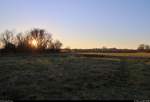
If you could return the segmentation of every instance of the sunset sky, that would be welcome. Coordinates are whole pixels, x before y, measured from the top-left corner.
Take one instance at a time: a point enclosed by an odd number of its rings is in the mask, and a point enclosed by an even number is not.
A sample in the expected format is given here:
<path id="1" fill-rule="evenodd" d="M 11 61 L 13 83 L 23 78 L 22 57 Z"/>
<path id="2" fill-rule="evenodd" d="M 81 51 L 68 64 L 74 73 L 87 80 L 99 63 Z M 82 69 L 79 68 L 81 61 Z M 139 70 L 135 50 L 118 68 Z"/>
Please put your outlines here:
<path id="1" fill-rule="evenodd" d="M 63 43 L 64 47 L 70 46 L 72 48 L 99 48 L 103 46 L 111 47 L 124 48 L 136 48 L 140 43 L 150 44 L 150 0 L 0 0 L 0 33 L 7 29 L 12 30 L 17 32 L 29 30 L 33 28 L 40 28 L 45 29 L 53 34 L 53 39 L 58 39 Z"/>

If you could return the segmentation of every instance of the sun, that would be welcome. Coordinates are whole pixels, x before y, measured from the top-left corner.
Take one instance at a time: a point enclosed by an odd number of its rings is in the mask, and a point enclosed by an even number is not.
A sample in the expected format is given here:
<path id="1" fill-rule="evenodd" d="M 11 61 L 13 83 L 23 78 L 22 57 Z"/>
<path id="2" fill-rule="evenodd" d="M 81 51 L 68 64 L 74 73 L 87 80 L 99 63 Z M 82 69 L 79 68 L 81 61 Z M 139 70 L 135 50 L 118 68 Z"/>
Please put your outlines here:
<path id="1" fill-rule="evenodd" d="M 31 45 L 36 48 L 37 48 L 37 42 L 34 38 L 31 42 Z"/>

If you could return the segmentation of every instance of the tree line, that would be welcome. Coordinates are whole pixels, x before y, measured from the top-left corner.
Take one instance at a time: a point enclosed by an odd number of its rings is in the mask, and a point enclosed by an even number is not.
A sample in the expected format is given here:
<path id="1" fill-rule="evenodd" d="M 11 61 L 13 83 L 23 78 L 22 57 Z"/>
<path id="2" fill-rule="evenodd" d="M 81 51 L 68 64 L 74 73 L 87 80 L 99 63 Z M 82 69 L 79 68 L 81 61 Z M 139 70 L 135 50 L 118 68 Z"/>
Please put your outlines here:
<path id="1" fill-rule="evenodd" d="M 150 51 L 150 45 L 146 44 L 140 44 L 137 49 L 139 51 Z"/>
<path id="2" fill-rule="evenodd" d="M 15 34 L 14 32 L 7 30 L 5 32 L 1 33 L 0 39 L 0 43 L 1 47 L 2 47 L 1 52 L 59 52 L 62 46 L 62 43 L 58 40 L 53 40 L 52 35 L 52 34 L 47 32 L 43 29 L 36 29 L 38 28 L 31 30 L 25 33 L 21 33 Z"/>
<path id="3" fill-rule="evenodd" d="M 26 53 L 27 52 L 58 52 L 62 51 L 67 52 L 104 52 L 109 53 L 114 52 L 118 53 L 129 52 L 129 53 L 136 52 L 150 52 L 150 45 L 145 44 L 141 44 L 136 48 L 138 49 L 124 49 L 110 48 L 104 47 L 100 48 L 86 49 L 72 49 L 69 47 L 61 50 L 62 44 L 59 40 L 54 40 L 51 33 L 47 32 L 43 29 L 40 29 L 36 28 L 31 30 L 24 33 L 15 33 L 11 31 L 7 30 L 4 32 L 0 34 L 0 48 L 1 48 L 0 52 L 3 53 L 7 53 L 12 52 L 17 53 L 22 52 Z"/>
<path id="4" fill-rule="evenodd" d="M 112 48 L 108 48 L 105 46 L 101 47 L 103 48 L 99 48 L 85 49 L 73 49 L 69 50 L 68 48 L 68 51 L 73 52 L 88 52 L 103 53 L 129 53 L 144 52 L 150 52 L 150 45 L 146 44 L 141 44 L 136 48 L 138 49 L 124 49 Z"/>

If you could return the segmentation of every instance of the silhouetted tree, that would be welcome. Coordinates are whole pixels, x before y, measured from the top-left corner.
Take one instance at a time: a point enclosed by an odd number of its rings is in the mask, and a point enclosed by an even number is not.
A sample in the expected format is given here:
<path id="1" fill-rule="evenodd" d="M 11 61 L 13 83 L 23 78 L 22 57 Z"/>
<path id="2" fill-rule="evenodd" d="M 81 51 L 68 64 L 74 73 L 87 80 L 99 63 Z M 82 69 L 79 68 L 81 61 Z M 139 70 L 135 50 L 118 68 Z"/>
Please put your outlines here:
<path id="1" fill-rule="evenodd" d="M 144 44 L 140 44 L 137 49 L 140 50 L 140 51 L 145 49 L 145 45 Z"/>
<path id="2" fill-rule="evenodd" d="M 139 51 L 149 51 L 150 50 L 150 46 L 145 44 L 140 44 L 137 49 Z"/>
<path id="3" fill-rule="evenodd" d="M 35 40 L 37 44 L 37 50 L 42 51 L 46 49 L 50 46 L 52 46 L 49 44 L 52 44 L 52 38 L 50 33 L 45 32 L 45 30 L 41 29 L 34 29 L 34 31 L 33 29 L 29 35 L 30 41 Z"/>
<path id="4" fill-rule="evenodd" d="M 62 45 L 62 43 L 58 40 L 57 40 L 53 42 L 53 40 L 51 34 L 46 32 L 45 30 L 41 29 L 34 29 L 29 32 L 24 34 L 23 33 L 15 34 L 15 37 L 11 31 L 8 31 L 8 30 L 3 33 L 2 33 L 0 42 L 1 41 L 3 43 L 4 47 L 4 50 L 10 51 L 25 52 L 29 52 L 34 51 L 39 52 L 43 52 L 49 49 L 54 51 L 60 51 L 60 49 Z"/>
<path id="5" fill-rule="evenodd" d="M 145 50 L 150 50 L 150 46 L 149 45 L 145 45 Z"/>
<path id="6" fill-rule="evenodd" d="M 17 42 L 16 47 L 17 51 L 21 52 L 25 52 L 27 49 L 27 42 L 25 38 L 22 34 L 23 33 L 18 33 L 20 34 L 16 35 L 16 38 Z"/>
<path id="7" fill-rule="evenodd" d="M 13 32 L 6 30 L 5 32 L 1 34 L 1 41 L 3 44 L 6 52 L 12 51 L 11 52 L 15 51 L 15 44 L 14 39 L 15 41 L 13 34 Z"/>
<path id="8" fill-rule="evenodd" d="M 58 40 L 57 39 L 54 43 L 54 48 L 57 52 L 58 51 L 61 49 L 62 43 Z"/>

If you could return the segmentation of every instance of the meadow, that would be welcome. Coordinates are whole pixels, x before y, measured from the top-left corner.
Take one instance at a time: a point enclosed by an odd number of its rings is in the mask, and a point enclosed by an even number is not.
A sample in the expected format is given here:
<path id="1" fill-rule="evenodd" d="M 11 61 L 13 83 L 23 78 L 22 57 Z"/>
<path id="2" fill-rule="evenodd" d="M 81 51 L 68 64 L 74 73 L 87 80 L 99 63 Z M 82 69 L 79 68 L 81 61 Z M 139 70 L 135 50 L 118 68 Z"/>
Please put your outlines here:
<path id="1" fill-rule="evenodd" d="M 141 52 L 127 53 L 126 52 L 122 53 L 103 53 L 99 52 L 95 53 L 88 52 L 90 53 L 82 52 L 83 53 L 80 52 L 78 53 L 74 53 L 78 56 L 82 55 L 80 56 L 93 57 L 110 57 L 115 58 L 113 57 L 120 58 L 125 58 L 130 59 L 128 58 L 133 59 L 138 59 L 136 58 L 141 59 L 149 59 L 150 57 L 150 53 L 148 52 Z"/>
<path id="2" fill-rule="evenodd" d="M 135 59 L 137 58 L 132 59 L 127 57 L 123 58 L 111 57 L 112 58 L 106 57 L 99 57 L 95 56 L 93 57 L 81 56 L 77 56 L 74 54 L 19 54 L 13 55 L 8 55 L 0 56 L 0 100 L 4 99 L 23 100 L 49 100 L 53 99 L 54 100 L 63 100 L 67 99 L 72 100 L 86 100 L 90 99 L 91 100 L 95 99 L 102 100 L 111 100 L 115 99 L 119 100 L 148 99 L 150 98 L 150 58 Z"/>

